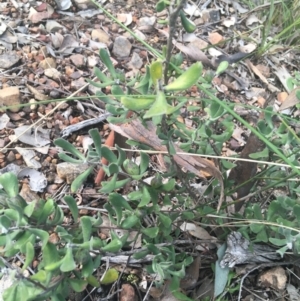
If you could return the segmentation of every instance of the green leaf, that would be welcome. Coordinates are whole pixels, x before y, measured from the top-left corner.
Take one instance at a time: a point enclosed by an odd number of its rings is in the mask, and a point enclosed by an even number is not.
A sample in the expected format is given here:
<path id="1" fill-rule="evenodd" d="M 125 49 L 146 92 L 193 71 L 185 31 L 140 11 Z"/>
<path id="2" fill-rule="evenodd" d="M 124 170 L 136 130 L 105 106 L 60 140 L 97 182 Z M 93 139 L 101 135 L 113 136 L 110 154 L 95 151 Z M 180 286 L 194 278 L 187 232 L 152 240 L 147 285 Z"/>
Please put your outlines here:
<path id="1" fill-rule="evenodd" d="M 54 200 L 50 198 L 43 204 L 43 203 L 42 199 L 41 202 L 38 204 L 40 208 L 40 210 L 37 210 L 38 216 L 37 215 L 38 224 L 44 224 L 52 213 L 53 213 L 55 209 Z"/>
<path id="2" fill-rule="evenodd" d="M 88 177 L 92 172 L 94 168 L 94 166 L 90 166 L 89 168 L 85 170 L 85 171 L 75 178 L 71 185 L 71 192 L 73 193 L 77 192 L 77 191 L 86 180 Z"/>
<path id="3" fill-rule="evenodd" d="M 123 244 L 120 239 L 115 238 L 115 239 L 112 240 L 112 241 L 102 248 L 101 247 L 101 251 L 106 252 L 117 252 L 122 248 Z"/>
<path id="4" fill-rule="evenodd" d="M 151 63 L 150 68 L 150 75 L 152 80 L 155 87 L 156 89 L 158 81 L 162 78 L 163 70 L 162 66 L 162 62 L 161 60 L 157 60 L 157 61 Z"/>
<path id="5" fill-rule="evenodd" d="M 140 173 L 142 174 L 146 172 L 148 168 L 149 164 L 149 156 L 144 152 L 140 152 L 141 159 L 140 164 Z"/>
<path id="6" fill-rule="evenodd" d="M 19 300 L 26 301 L 35 300 L 36 297 L 42 293 L 43 293 L 43 289 L 29 282 L 28 280 L 24 279 L 15 279 L 17 280 L 13 282 L 15 283 L 4 291 L 2 296 L 3 300 L 8 301 L 14 301 Z"/>
<path id="7" fill-rule="evenodd" d="M 49 219 L 48 218 L 47 224 L 50 225 L 54 225 L 58 226 L 59 225 L 63 222 L 64 216 L 63 210 L 59 207 L 56 207 L 54 213 L 54 215 L 51 220 Z"/>
<path id="8" fill-rule="evenodd" d="M 86 278 L 91 275 L 93 274 L 94 270 L 94 264 L 92 259 L 89 253 L 89 250 L 86 250 L 88 254 L 86 259 L 81 261 L 82 267 L 81 273 L 82 277 Z"/>
<path id="9" fill-rule="evenodd" d="M 146 186 L 143 186 L 142 189 L 143 194 L 141 200 L 142 201 L 138 204 L 138 208 L 144 207 L 149 204 L 149 203 L 151 200 L 151 196 Z"/>
<path id="10" fill-rule="evenodd" d="M 265 158 L 269 158 L 269 151 L 268 147 L 265 147 L 262 151 L 250 154 L 249 157 L 252 159 L 261 159 L 261 160 Z"/>
<path id="11" fill-rule="evenodd" d="M 273 244 L 280 247 L 283 246 L 287 245 L 287 239 L 281 239 L 270 237 L 269 236 L 269 241 Z"/>
<path id="12" fill-rule="evenodd" d="M 118 280 L 119 275 L 118 271 L 116 269 L 112 268 L 110 270 L 109 268 L 101 278 L 100 283 L 104 285 L 107 285 L 113 283 Z"/>
<path id="13" fill-rule="evenodd" d="M 93 86 L 97 88 L 104 88 L 115 83 L 115 81 L 111 80 L 107 82 L 103 83 L 100 83 L 92 81 L 88 79 L 86 79 L 87 82 Z"/>
<path id="14" fill-rule="evenodd" d="M 193 301 L 195 300 L 188 297 L 182 293 L 178 291 L 172 293 L 174 297 L 178 300 L 185 301 Z"/>
<path id="15" fill-rule="evenodd" d="M 120 101 L 126 109 L 138 112 L 149 108 L 151 104 L 153 104 L 155 100 L 156 99 L 152 97 L 144 98 L 146 97 L 140 98 L 142 97 L 136 98 L 138 97 L 132 98 L 134 97 L 123 96 L 125 97 L 121 97 Z"/>
<path id="16" fill-rule="evenodd" d="M 225 253 L 226 248 L 226 244 L 224 244 L 217 250 L 218 259 L 215 266 L 215 271 L 214 290 L 214 297 L 216 297 L 223 293 L 227 283 L 229 272 L 229 267 L 222 268 L 220 265 L 220 261 L 221 261 Z"/>
<path id="17" fill-rule="evenodd" d="M 135 215 L 130 215 L 132 216 L 128 216 L 125 220 L 122 221 L 121 226 L 124 229 L 132 229 L 139 221 L 139 217 Z"/>
<path id="18" fill-rule="evenodd" d="M 113 163 L 117 163 L 118 159 L 114 153 L 110 149 L 105 146 L 102 146 L 101 149 L 102 155 L 108 162 Z"/>
<path id="19" fill-rule="evenodd" d="M 167 215 L 160 213 L 158 213 L 159 219 L 162 225 L 165 229 L 169 229 L 171 227 L 172 221 Z"/>
<path id="20" fill-rule="evenodd" d="M 47 244 L 49 239 L 49 235 L 47 231 L 39 229 L 34 228 L 30 228 L 29 230 L 28 228 L 28 231 L 34 234 L 39 237 L 40 237 L 40 238 L 42 242 L 42 249 L 44 249 Z"/>
<path id="21" fill-rule="evenodd" d="M 86 279 L 89 284 L 94 287 L 99 287 L 100 285 L 100 284 L 95 276 L 91 275 L 86 278 Z"/>
<path id="22" fill-rule="evenodd" d="M 157 237 L 157 236 L 159 232 L 159 228 L 157 227 L 153 227 L 149 228 L 146 228 L 142 229 L 142 231 L 141 232 L 151 238 L 153 238 Z"/>
<path id="23" fill-rule="evenodd" d="M 210 117 L 210 121 L 214 121 L 220 118 L 225 112 L 224 108 L 217 103 L 216 104 L 215 102 L 211 104 L 209 108 L 205 109 L 205 111 L 207 111 Z"/>
<path id="24" fill-rule="evenodd" d="M 62 260 L 62 264 L 60 266 L 60 270 L 63 272 L 68 272 L 72 271 L 76 268 L 76 264 L 73 257 L 72 249 L 69 247 L 67 247 L 66 255 L 65 256 Z"/>
<path id="25" fill-rule="evenodd" d="M 189 88 L 194 85 L 198 81 L 201 76 L 203 68 L 201 62 L 197 62 L 192 65 L 182 74 L 172 82 L 169 84 L 164 88 L 166 92 L 177 91 L 183 91 Z"/>
<path id="26" fill-rule="evenodd" d="M 41 283 L 45 282 L 47 279 L 48 272 L 47 274 L 47 272 L 43 270 L 39 270 L 39 271 L 31 276 L 30 277 L 31 280 L 40 282 Z"/>
<path id="27" fill-rule="evenodd" d="M 70 284 L 70 285 L 75 292 L 80 292 L 84 291 L 88 283 L 86 280 L 77 279 L 69 278 L 68 281 Z"/>
<path id="28" fill-rule="evenodd" d="M 219 75 L 226 71 L 229 65 L 228 61 L 222 61 L 219 65 L 216 71 L 216 75 Z"/>
<path id="29" fill-rule="evenodd" d="M 140 173 L 140 169 L 138 165 L 130 159 L 126 159 L 123 163 L 124 170 L 130 175 L 139 175 Z"/>
<path id="30" fill-rule="evenodd" d="M 108 169 L 109 173 L 108 176 L 110 176 L 112 174 L 118 173 L 120 171 L 119 166 L 115 163 L 111 163 L 110 165 L 109 163 Z"/>
<path id="31" fill-rule="evenodd" d="M 31 217 L 34 212 L 36 204 L 37 204 L 36 200 L 35 200 L 31 202 L 24 208 L 24 214 L 29 217 Z"/>
<path id="32" fill-rule="evenodd" d="M 42 262 L 43 266 L 46 266 L 51 264 L 60 260 L 60 258 L 58 254 L 57 249 L 55 245 L 49 242 L 48 242 L 44 248 L 43 250 L 42 257 L 43 258 Z"/>
<path id="33" fill-rule="evenodd" d="M 72 196 L 68 195 L 64 197 L 64 200 L 67 204 L 70 210 L 73 217 L 75 223 L 77 223 L 78 216 L 79 212 L 78 207 L 76 201 Z"/>
<path id="34" fill-rule="evenodd" d="M 105 65 L 113 78 L 115 79 L 117 78 L 117 74 L 115 69 L 110 58 L 109 54 L 107 50 L 103 48 L 101 48 L 99 54 L 102 61 Z"/>
<path id="35" fill-rule="evenodd" d="M 98 130 L 96 129 L 92 129 L 89 131 L 89 135 L 92 137 L 95 147 L 97 153 L 100 158 L 102 157 L 101 152 L 101 146 L 102 142 L 101 141 L 101 137 Z"/>
<path id="36" fill-rule="evenodd" d="M 18 180 L 16 175 L 11 172 L 8 172 L 1 175 L 0 176 L 0 183 L 3 187 L 5 191 L 9 197 L 17 197 L 19 193 Z"/>
<path id="37" fill-rule="evenodd" d="M 85 161 L 85 156 L 73 145 L 64 139 L 60 138 L 59 138 L 54 141 L 54 144 L 60 147 L 64 150 L 69 152 L 76 157 L 83 161 Z"/>
<path id="38" fill-rule="evenodd" d="M 138 91 L 143 95 L 148 94 L 149 88 L 151 85 L 150 73 L 150 69 L 149 66 L 146 66 L 146 74 L 143 75 L 139 84 L 134 88 Z"/>
<path id="39" fill-rule="evenodd" d="M 0 217 L 0 225 L 6 229 L 9 229 L 12 223 L 12 220 L 7 217 L 8 216 L 3 215 L 1 216 Z"/>
<path id="40" fill-rule="evenodd" d="M 142 191 L 134 191 L 132 192 L 131 192 L 127 195 L 128 199 L 132 201 L 136 200 L 140 200 L 142 196 L 143 192 L 142 194 Z"/>
<path id="41" fill-rule="evenodd" d="M 117 144 L 116 146 L 117 151 L 118 149 L 118 161 L 115 163 L 119 166 L 121 166 L 126 159 L 126 155 L 125 151 L 121 149 Z"/>
<path id="42" fill-rule="evenodd" d="M 125 94 L 122 88 L 120 87 L 122 86 L 116 85 L 112 85 L 111 90 L 112 95 L 116 97 L 119 101 L 122 97 L 122 96 L 126 95 Z"/>
<path id="43" fill-rule="evenodd" d="M 85 242 L 89 241 L 92 233 L 92 225 L 91 218 L 88 216 L 82 216 L 80 219 L 81 226 L 83 237 L 83 241 Z"/>
<path id="44" fill-rule="evenodd" d="M 167 114 L 173 107 L 168 104 L 164 93 L 165 92 L 159 91 L 158 90 L 155 101 L 148 111 L 145 113 L 143 117 L 144 119 L 165 114 Z"/>
<path id="45" fill-rule="evenodd" d="M 25 256 L 26 254 L 24 265 L 23 263 L 22 271 L 25 271 L 27 267 L 31 264 L 35 256 L 35 252 L 33 244 L 31 242 L 27 242 L 26 247 L 26 252 Z"/>
<path id="46" fill-rule="evenodd" d="M 164 0 L 160 0 L 160 1 L 156 3 L 156 10 L 157 12 L 161 12 L 166 8 L 166 4 Z"/>
<path id="47" fill-rule="evenodd" d="M 103 83 L 107 83 L 111 82 L 111 79 L 106 76 L 98 67 L 94 67 L 94 73 L 97 78 Z M 89 83 L 94 84 L 94 82 L 90 81 L 88 81 Z"/>
<path id="48" fill-rule="evenodd" d="M 190 19 L 189 20 L 186 16 L 183 11 L 184 10 L 180 10 L 180 14 L 181 22 L 183 26 L 183 27 L 186 31 L 188 33 L 192 33 L 196 30 L 196 26 L 194 22 L 193 23 Z"/>
<path id="49" fill-rule="evenodd" d="M 119 207 L 124 208 L 130 211 L 132 211 L 132 209 L 128 202 L 124 197 L 117 193 L 111 193 L 108 198 L 108 201 L 112 203 L 115 206 L 121 206 Z"/>
<path id="50" fill-rule="evenodd" d="M 82 160 L 76 159 L 73 158 L 64 153 L 59 153 L 58 156 L 60 159 L 66 162 L 70 163 L 81 164 L 82 162 Z"/>
<path id="51" fill-rule="evenodd" d="M 173 178 L 171 179 L 166 183 L 164 184 L 160 187 L 163 191 L 169 192 L 173 190 L 175 186 L 176 182 L 174 178 Z"/>
<path id="52" fill-rule="evenodd" d="M 132 256 L 133 258 L 139 260 L 137 259 L 142 259 L 148 255 L 149 254 L 149 250 L 147 249 L 148 250 L 143 250 L 139 252 L 133 254 Z"/>

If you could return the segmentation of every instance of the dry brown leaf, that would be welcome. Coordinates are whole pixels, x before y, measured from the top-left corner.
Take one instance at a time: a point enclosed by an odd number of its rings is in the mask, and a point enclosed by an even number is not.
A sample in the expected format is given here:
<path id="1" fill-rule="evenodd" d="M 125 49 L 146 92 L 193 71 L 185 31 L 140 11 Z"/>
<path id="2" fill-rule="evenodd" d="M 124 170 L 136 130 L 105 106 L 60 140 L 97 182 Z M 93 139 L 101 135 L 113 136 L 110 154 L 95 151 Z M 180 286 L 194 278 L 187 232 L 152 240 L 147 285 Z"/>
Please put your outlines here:
<path id="1" fill-rule="evenodd" d="M 126 123 L 127 124 L 117 125 L 110 124 L 110 128 L 120 134 L 124 136 L 139 142 L 147 145 L 158 151 L 167 151 L 166 146 L 162 145 L 161 140 L 157 137 L 156 132 L 156 128 L 152 122 L 147 122 L 147 128 L 138 120 L 132 120 L 130 124 Z M 221 192 L 219 201 L 218 206 L 218 210 L 220 209 L 223 199 L 224 193 L 224 189 L 223 178 L 221 172 L 214 166 L 212 162 L 206 159 L 195 156 L 188 154 L 177 154 L 173 156 L 174 161 L 182 168 L 186 171 L 192 172 L 200 178 L 206 179 L 206 173 L 217 178 L 221 186 Z M 177 153 L 182 151 L 179 147 L 175 145 L 175 149 Z"/>
<path id="2" fill-rule="evenodd" d="M 33 94 L 35 99 L 38 100 L 42 101 L 47 100 L 50 98 L 46 95 L 42 93 L 35 88 L 27 84 L 26 85 L 29 91 Z"/>
<path id="3" fill-rule="evenodd" d="M 246 60 L 246 62 L 249 68 L 260 78 L 262 82 L 266 84 L 268 88 L 271 92 L 280 92 L 280 90 L 276 87 L 270 84 L 267 79 L 263 76 L 259 69 L 250 62 L 250 60 Z"/>
<path id="4" fill-rule="evenodd" d="M 279 110 L 281 111 L 291 107 L 299 103 L 300 101 L 297 97 L 296 94 L 297 91 L 300 91 L 300 87 L 296 87 L 298 88 L 293 89 L 280 107 Z"/>

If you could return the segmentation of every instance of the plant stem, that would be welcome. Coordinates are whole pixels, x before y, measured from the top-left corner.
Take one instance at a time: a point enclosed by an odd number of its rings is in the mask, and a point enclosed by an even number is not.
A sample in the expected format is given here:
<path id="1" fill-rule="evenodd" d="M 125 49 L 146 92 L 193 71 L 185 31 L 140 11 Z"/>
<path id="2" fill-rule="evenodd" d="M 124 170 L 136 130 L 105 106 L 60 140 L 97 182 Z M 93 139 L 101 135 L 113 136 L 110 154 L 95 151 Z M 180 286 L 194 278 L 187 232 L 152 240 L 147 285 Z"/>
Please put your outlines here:
<path id="1" fill-rule="evenodd" d="M 176 27 L 176 21 L 178 18 L 180 11 L 183 7 L 185 0 L 181 0 L 176 8 L 177 9 L 173 9 L 173 4 L 170 4 L 169 15 L 170 13 L 169 20 L 169 37 L 167 43 L 166 59 L 165 63 L 164 76 L 164 84 L 166 85 L 168 81 L 168 70 L 170 62 L 173 45 L 173 37 L 175 33 Z"/>

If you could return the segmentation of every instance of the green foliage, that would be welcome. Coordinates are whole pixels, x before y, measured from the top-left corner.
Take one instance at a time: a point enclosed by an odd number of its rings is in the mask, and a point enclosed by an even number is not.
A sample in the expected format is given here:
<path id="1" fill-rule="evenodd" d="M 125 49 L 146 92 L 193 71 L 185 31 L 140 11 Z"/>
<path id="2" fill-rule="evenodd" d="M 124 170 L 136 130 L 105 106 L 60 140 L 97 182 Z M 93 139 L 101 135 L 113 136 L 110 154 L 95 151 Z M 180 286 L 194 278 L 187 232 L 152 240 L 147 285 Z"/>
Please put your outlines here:
<path id="1" fill-rule="evenodd" d="M 190 184 L 197 177 L 189 171 L 183 174 L 174 161 L 177 150 L 174 145 L 191 154 L 214 155 L 222 153 L 224 145 L 230 140 L 238 121 L 267 144 L 264 150 L 250 155 L 253 159 L 274 161 L 283 160 L 292 170 L 291 176 L 299 176 L 299 139 L 285 116 L 281 116 L 283 123 L 278 127 L 272 122 L 277 113 L 271 108 L 265 108 L 265 119 L 260 121 L 255 128 L 235 113 L 233 104 L 215 97 L 215 91 L 211 83 L 214 76 L 223 73 L 228 66 L 227 62 L 220 64 L 216 72 L 207 72 L 203 76 L 203 68 L 200 62 L 195 63 L 186 70 L 181 69 L 183 54 L 171 55 L 169 62 L 165 63 L 169 49 L 165 50 L 165 56 L 153 51 L 158 58 L 146 67 L 146 72 L 131 79 L 126 78 L 124 73 L 113 66 L 107 50 L 101 49 L 98 55 L 107 69 L 106 73 L 96 67 L 94 72 L 98 80 L 88 82 L 99 89 L 111 85 L 111 95 L 105 95 L 100 90 L 97 95 L 106 103 L 106 110 L 112 114 L 109 118 L 110 123 L 123 123 L 135 118 L 143 122 L 152 121 L 156 126 L 156 133 L 163 145 L 167 146 L 168 152 L 164 157 L 167 171 L 163 173 L 152 170 L 149 155 L 142 151 L 143 144 L 130 141 L 141 148 L 134 159 L 128 159 L 124 150 L 117 146 L 115 152 L 103 145 L 97 128 L 89 131 L 93 143 L 85 155 L 65 139 L 58 139 L 53 142 L 64 150 L 58 156 L 64 161 L 77 164 L 88 164 L 88 168 L 71 183 L 71 193 L 77 192 L 104 158 L 109 162 L 102 167 L 107 177 L 99 191 L 107 197 L 104 207 L 112 227 L 109 239 L 103 240 L 98 237 L 98 232 L 103 223 L 101 216 L 80 216 L 75 199 L 70 195 L 63 197 L 70 210 L 71 225 L 64 223 L 64 213 L 54 200 L 38 200 L 29 204 L 20 196 L 17 178 L 11 172 L 0 176 L 0 184 L 4 187 L 0 191 L 0 223 L 2 230 L 0 234 L 0 246 L 3 257 L 10 258 L 19 253 L 25 256 L 22 271 L 30 268 L 39 251 L 41 260 L 33 275 L 20 281 L 4 292 L 5 300 L 64 300 L 71 288 L 76 292 L 81 292 L 89 285 L 96 287 L 113 283 L 120 277 L 116 269 L 108 268 L 99 282 L 93 274 L 100 266 L 102 256 L 120 252 L 140 240 L 143 247 L 131 256 L 135 259 L 142 259 L 149 255 L 154 259 L 146 265 L 147 273 L 156 275 L 156 283 L 160 286 L 166 279 L 171 281 L 171 291 L 179 300 L 191 300 L 179 291 L 180 281 L 185 275 L 185 269 L 194 261 L 189 252 L 179 252 L 173 244 L 180 234 L 179 224 L 195 220 L 223 228 L 222 240 L 229 231 L 222 222 L 227 213 L 222 209 L 216 219 L 216 205 L 220 192 L 215 181 L 211 181 L 201 196 L 203 200 L 209 199 L 212 204 L 200 205 L 191 191 Z M 285 173 L 279 166 L 265 167 L 260 175 L 268 189 L 288 186 L 291 195 L 280 196 L 270 201 L 268 208 L 263 212 L 258 204 L 249 205 L 246 209 L 243 218 L 247 226 L 237 223 L 236 228 L 254 242 L 270 243 L 278 247 L 278 251 L 282 256 L 290 249 L 296 254 L 300 253 L 299 224 L 300 219 L 299 186 L 296 182 L 287 182 Z M 215 298 L 225 292 L 233 293 L 238 287 L 230 287 L 231 275 L 229 270 L 220 268 L 219 262 L 224 252 L 224 245 L 218 249 L 219 260 L 214 264 L 215 278 Z M 188 32 L 194 31 L 194 24 L 180 10 L 181 26 Z M 194 127 L 188 127 L 179 120 L 181 110 L 185 105 Z M 205 97 L 189 98 L 187 90 L 195 85 L 205 93 Z M 221 173 L 225 175 L 234 164 L 224 160 L 220 164 Z M 168 7 L 169 1 L 161 0 L 155 5 L 158 12 Z M 49 232 L 59 237 L 59 244 L 49 241 Z M 289 81 L 289 87 L 299 83 L 299 75 Z M 213 224 L 209 214 L 214 214 Z M 152 175 L 151 181 L 144 181 Z M 231 190 L 230 182 L 226 189 Z"/>

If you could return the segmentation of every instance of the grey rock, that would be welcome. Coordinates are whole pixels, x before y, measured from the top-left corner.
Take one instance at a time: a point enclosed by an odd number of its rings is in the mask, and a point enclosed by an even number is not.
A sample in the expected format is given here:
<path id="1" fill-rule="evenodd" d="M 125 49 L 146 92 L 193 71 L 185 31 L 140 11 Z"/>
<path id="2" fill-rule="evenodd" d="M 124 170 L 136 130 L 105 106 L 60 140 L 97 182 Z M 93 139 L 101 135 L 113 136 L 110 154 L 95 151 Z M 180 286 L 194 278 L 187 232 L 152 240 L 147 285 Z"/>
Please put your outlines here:
<path id="1" fill-rule="evenodd" d="M 15 65 L 15 64 L 19 62 L 20 58 L 15 52 L 10 52 L 12 53 L 5 53 L 1 55 L 0 56 L 0 68 L 3 69 L 8 69 Z"/>
<path id="2" fill-rule="evenodd" d="M 128 57 L 130 53 L 132 47 L 131 43 L 127 40 L 127 38 L 120 36 L 121 37 L 117 37 L 114 43 L 113 48 L 113 52 L 115 56 L 120 57 Z"/>

